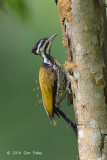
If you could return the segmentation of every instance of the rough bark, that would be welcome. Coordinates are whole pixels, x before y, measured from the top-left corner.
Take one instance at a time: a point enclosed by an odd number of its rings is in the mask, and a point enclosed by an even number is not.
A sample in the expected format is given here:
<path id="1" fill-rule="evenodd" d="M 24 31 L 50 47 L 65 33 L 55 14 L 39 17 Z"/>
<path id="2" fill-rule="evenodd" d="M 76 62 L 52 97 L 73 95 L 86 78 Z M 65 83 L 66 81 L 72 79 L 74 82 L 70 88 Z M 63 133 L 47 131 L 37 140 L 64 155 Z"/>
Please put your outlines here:
<path id="1" fill-rule="evenodd" d="M 101 5 L 98 0 L 57 0 L 57 6 L 61 20 L 63 36 L 63 43 L 64 47 L 68 47 L 68 63 L 72 64 L 71 63 L 75 64 L 72 69 L 72 76 L 69 72 L 69 78 L 70 76 L 73 95 L 73 101 L 75 112 L 76 121 L 78 128 L 78 140 L 79 160 L 107 160 L 107 108 L 106 104 L 107 100 L 107 49 L 106 43 L 107 45 L 105 29 L 105 16 L 106 14 L 104 5 Z"/>

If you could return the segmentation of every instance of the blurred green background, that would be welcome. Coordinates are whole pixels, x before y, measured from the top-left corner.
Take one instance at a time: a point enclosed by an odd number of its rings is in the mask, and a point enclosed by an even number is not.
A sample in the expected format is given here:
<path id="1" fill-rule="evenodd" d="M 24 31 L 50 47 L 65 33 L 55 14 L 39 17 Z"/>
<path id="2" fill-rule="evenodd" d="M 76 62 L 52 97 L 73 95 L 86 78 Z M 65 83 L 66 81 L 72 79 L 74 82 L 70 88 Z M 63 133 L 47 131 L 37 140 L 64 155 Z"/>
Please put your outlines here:
<path id="1" fill-rule="evenodd" d="M 57 126 L 53 126 L 50 122 L 48 117 L 45 112 L 42 104 L 43 103 L 39 104 L 39 100 L 41 99 L 41 94 L 40 89 L 38 90 L 39 85 L 38 80 L 38 74 L 42 61 L 41 57 L 34 55 L 30 53 L 33 47 L 38 40 L 44 37 L 54 35 L 52 34 L 59 33 L 55 40 L 53 44 L 52 50 L 52 54 L 62 65 L 66 59 L 67 61 L 67 49 L 64 49 L 62 45 L 62 37 L 61 26 L 58 12 L 54 0 L 1 0 L 0 3 L 0 69 L 0 133 L 0 160 L 55 160 L 72 160 L 77 160 L 78 151 L 77 150 L 77 143 L 75 135 L 71 129 L 62 118 L 56 118 Z M 65 100 L 61 106 L 62 110 L 74 121 L 74 116 L 73 107 L 67 105 L 67 100 Z M 33 152 L 34 151 L 39 151 L 43 153 L 43 156 L 29 155 L 24 155 L 23 156 L 23 151 Z M 12 151 L 21 151 L 22 153 L 21 155 L 12 155 Z M 10 151 L 11 155 L 7 155 L 7 151 Z"/>

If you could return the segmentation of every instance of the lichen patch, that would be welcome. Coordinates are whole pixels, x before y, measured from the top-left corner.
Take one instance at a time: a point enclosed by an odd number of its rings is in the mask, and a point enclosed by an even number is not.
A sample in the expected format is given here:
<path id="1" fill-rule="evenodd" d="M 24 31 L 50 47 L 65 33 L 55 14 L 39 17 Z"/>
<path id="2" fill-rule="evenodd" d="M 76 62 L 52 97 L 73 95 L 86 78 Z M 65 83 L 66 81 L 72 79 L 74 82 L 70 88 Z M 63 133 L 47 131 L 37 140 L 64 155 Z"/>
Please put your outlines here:
<path id="1" fill-rule="evenodd" d="M 71 0 L 58 0 L 57 6 L 59 13 L 60 18 L 62 26 L 63 34 L 63 41 L 62 41 L 64 48 L 68 47 L 68 40 L 66 38 L 66 24 L 65 23 L 66 21 L 69 22 L 72 26 L 73 22 L 72 15 L 71 2 L 72 4 Z"/>
<path id="2" fill-rule="evenodd" d="M 106 85 L 103 77 L 102 76 L 99 80 L 98 78 L 95 74 L 94 76 L 96 83 L 98 86 L 101 85 L 104 87 L 106 86 L 104 85 Z"/>
<path id="3" fill-rule="evenodd" d="M 77 65 L 68 61 L 65 61 L 65 68 L 67 69 L 71 69 L 77 67 Z"/>
<path id="4" fill-rule="evenodd" d="M 73 23 L 72 19 L 72 15 L 71 4 L 71 0 L 58 0 L 58 2 L 57 6 L 60 16 L 61 20 L 61 24 L 63 24 L 65 19 L 66 19 L 72 24 Z"/>
<path id="5" fill-rule="evenodd" d="M 79 137 L 82 138 L 84 137 L 84 134 L 82 129 L 80 129 L 78 135 L 79 133 Z"/>
<path id="6" fill-rule="evenodd" d="M 95 125 L 96 123 L 94 119 L 93 118 L 90 122 L 90 126 L 93 128 L 95 128 Z"/>
<path id="7" fill-rule="evenodd" d="M 97 141 L 101 141 L 101 134 L 100 130 L 96 130 L 96 131 L 91 133 L 91 138 L 90 136 L 91 140 L 91 144 L 93 145 L 96 145 L 97 143 Z"/>

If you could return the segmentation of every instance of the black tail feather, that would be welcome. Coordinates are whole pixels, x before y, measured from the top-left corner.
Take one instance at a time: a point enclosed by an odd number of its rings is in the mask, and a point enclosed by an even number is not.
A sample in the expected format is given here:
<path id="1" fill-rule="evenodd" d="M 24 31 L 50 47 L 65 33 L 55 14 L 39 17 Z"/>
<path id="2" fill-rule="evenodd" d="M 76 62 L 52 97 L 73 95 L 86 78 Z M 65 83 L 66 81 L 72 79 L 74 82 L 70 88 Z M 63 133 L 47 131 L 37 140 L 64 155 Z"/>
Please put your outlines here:
<path id="1" fill-rule="evenodd" d="M 54 106 L 54 111 L 58 116 L 59 118 L 59 115 L 62 116 L 63 119 L 70 125 L 74 132 L 77 138 L 77 128 L 76 124 L 75 124 L 62 112 L 59 108 L 55 107 Z"/>
<path id="2" fill-rule="evenodd" d="M 60 115 L 54 107 L 54 112 L 60 119 Z"/>

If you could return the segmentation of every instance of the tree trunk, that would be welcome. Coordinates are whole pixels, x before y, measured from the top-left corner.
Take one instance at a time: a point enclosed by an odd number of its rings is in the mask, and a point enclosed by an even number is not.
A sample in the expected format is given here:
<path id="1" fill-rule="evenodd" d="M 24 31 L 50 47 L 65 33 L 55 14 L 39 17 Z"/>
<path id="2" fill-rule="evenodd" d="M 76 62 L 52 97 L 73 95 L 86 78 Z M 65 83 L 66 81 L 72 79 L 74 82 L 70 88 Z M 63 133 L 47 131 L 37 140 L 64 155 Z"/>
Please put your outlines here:
<path id="1" fill-rule="evenodd" d="M 105 22 L 106 12 L 104 5 L 100 4 L 98 0 L 57 0 L 57 6 L 61 20 L 63 36 L 63 43 L 64 47 L 68 47 L 68 64 L 74 64 L 72 70 L 72 74 L 73 75 L 69 74 L 71 81 L 72 90 L 73 94 L 73 101 L 75 112 L 76 121 L 78 129 L 78 140 L 79 160 L 107 160 L 107 107 L 106 105 L 107 99 L 107 51 L 106 31 L 105 33 L 106 26 Z"/>

